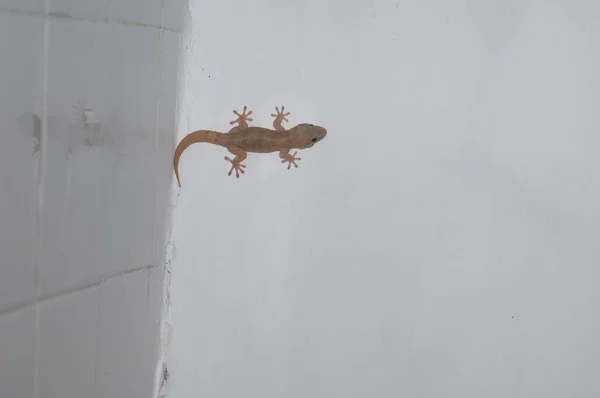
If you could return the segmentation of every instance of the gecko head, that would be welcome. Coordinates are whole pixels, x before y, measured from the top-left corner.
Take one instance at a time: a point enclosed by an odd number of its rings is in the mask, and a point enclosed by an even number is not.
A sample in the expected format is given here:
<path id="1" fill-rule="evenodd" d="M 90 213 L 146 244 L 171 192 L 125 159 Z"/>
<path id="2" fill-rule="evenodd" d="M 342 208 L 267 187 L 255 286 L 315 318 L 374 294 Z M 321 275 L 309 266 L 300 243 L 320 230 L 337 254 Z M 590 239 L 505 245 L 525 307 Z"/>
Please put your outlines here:
<path id="1" fill-rule="evenodd" d="M 320 141 L 325 137 L 327 133 L 326 129 L 320 126 L 315 125 L 306 123 L 296 125 L 294 128 L 299 139 L 300 144 L 297 149 L 303 149 L 310 148 Z"/>

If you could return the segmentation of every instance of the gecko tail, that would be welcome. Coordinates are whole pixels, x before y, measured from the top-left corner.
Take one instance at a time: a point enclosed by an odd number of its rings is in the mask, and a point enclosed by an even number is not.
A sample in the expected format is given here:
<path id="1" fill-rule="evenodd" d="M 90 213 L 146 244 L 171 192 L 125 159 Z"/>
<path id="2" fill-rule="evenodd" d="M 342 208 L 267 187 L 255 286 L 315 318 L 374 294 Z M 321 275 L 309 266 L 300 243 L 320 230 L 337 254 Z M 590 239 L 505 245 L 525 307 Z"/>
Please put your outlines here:
<path id="1" fill-rule="evenodd" d="M 198 130 L 188 134 L 180 141 L 175 150 L 173 164 L 175 174 L 179 188 L 181 185 L 178 167 L 179 165 L 180 158 L 185 149 L 192 145 L 196 143 L 205 142 L 207 143 L 218 144 L 217 140 L 220 136 L 222 134 L 216 131 L 208 130 Z"/>

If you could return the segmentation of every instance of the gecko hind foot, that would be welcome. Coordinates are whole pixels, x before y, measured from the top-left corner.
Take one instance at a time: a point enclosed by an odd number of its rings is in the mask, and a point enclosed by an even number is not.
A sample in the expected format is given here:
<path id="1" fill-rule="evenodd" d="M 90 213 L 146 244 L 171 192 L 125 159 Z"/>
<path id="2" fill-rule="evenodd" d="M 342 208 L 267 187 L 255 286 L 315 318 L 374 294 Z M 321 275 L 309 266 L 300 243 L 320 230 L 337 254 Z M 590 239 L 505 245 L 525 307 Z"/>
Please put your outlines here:
<path id="1" fill-rule="evenodd" d="M 287 169 L 290 170 L 292 164 L 297 168 L 299 167 L 298 166 L 295 161 L 300 161 L 301 159 L 300 157 L 296 157 L 297 153 L 299 152 L 295 151 L 294 154 L 287 154 L 280 156 L 283 160 L 280 162 L 284 163 L 288 163 Z"/>
<path id="2" fill-rule="evenodd" d="M 230 125 L 238 124 L 240 126 L 244 128 L 248 128 L 248 121 L 253 121 L 253 119 L 249 117 L 253 112 L 252 110 L 246 113 L 247 109 L 247 105 L 244 105 L 243 110 L 241 114 L 237 111 L 233 109 L 233 113 L 239 117 L 237 119 L 230 122 Z"/>
<path id="3" fill-rule="evenodd" d="M 232 159 L 226 156 L 225 155 L 225 160 L 229 161 L 232 165 L 228 173 L 228 176 L 231 176 L 232 172 L 235 170 L 236 174 L 236 178 L 240 178 L 240 173 L 243 174 L 245 173 L 244 169 L 247 166 L 243 164 L 239 161 L 235 159 Z"/>

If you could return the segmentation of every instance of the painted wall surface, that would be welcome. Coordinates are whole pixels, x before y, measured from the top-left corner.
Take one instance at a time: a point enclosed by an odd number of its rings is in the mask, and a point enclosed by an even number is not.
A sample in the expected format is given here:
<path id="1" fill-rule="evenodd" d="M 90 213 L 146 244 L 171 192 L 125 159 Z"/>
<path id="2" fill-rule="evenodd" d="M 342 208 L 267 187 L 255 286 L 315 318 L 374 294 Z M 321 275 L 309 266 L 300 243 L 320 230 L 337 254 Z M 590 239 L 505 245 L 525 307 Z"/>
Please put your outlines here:
<path id="1" fill-rule="evenodd" d="M 171 157 L 175 132 L 180 46 L 180 34 L 187 7 L 185 0 L 164 2 L 160 0 L 0 0 L 0 299 L 0 398 L 152 397 L 160 382 L 160 324 L 164 303 L 165 244 L 169 225 L 168 207 L 171 184 Z"/>
<path id="2" fill-rule="evenodd" d="M 599 4 L 592 1 L 404 1 L 292 0 L 270 1 L 192 0 L 180 137 L 197 128 L 228 130 L 233 110 L 249 105 L 256 125 L 269 126 L 274 107 L 283 105 L 291 112 L 289 126 L 303 121 L 323 125 L 330 131 L 324 142 L 302 153 L 298 169 L 286 170 L 276 155 L 249 155 L 245 176 L 228 178 L 227 151 L 214 145 L 196 145 L 183 154 L 181 166 L 182 187 L 176 199 L 172 297 L 171 398 L 288 397 L 600 397 L 600 312 L 600 245 L 600 157 Z"/>

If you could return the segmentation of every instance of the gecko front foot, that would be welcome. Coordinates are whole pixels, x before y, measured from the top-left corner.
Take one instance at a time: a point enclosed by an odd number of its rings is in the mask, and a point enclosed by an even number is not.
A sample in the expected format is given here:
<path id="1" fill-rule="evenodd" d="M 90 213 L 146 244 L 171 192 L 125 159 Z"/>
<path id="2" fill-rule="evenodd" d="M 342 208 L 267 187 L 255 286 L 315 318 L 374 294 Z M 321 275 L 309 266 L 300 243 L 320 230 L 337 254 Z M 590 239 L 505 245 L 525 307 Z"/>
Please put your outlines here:
<path id="1" fill-rule="evenodd" d="M 230 125 L 238 124 L 241 128 L 247 128 L 248 126 L 248 121 L 253 121 L 253 119 L 249 117 L 253 112 L 252 110 L 246 113 L 247 109 L 247 106 L 244 106 L 241 115 L 238 111 L 234 110 L 233 109 L 233 113 L 239 117 L 237 119 L 230 122 Z"/>
<path id="2" fill-rule="evenodd" d="M 281 110 L 281 112 L 277 106 L 276 105 L 275 109 L 277 113 L 275 114 L 271 114 L 272 117 L 275 117 L 276 121 L 280 121 L 278 122 L 284 121 L 288 122 L 287 116 L 291 115 L 290 114 L 290 112 L 284 113 L 285 107 L 286 106 L 282 106 Z"/>
<path id="3" fill-rule="evenodd" d="M 240 173 L 243 174 L 245 173 L 244 168 L 247 166 L 243 164 L 242 165 L 241 160 L 232 159 L 226 156 L 225 155 L 225 160 L 229 161 L 232 165 L 228 173 L 228 176 L 231 176 L 232 172 L 235 170 L 236 174 L 236 178 L 240 178 Z"/>
<path id="4" fill-rule="evenodd" d="M 287 169 L 289 170 L 290 169 L 292 164 L 297 168 L 298 168 L 298 166 L 295 162 L 301 160 L 301 158 L 297 157 L 296 156 L 298 152 L 296 150 L 293 155 L 288 153 L 280 153 L 280 157 L 282 160 L 283 158 L 282 163 L 288 163 Z"/>
<path id="5" fill-rule="evenodd" d="M 284 113 L 285 107 L 286 106 L 282 106 L 281 111 L 280 111 L 278 107 L 274 107 L 277 113 L 275 114 L 271 114 L 271 116 L 275 118 L 273 122 L 273 127 L 278 131 L 286 130 L 282 127 L 282 121 L 288 122 L 287 116 L 289 116 L 291 112 Z"/>

